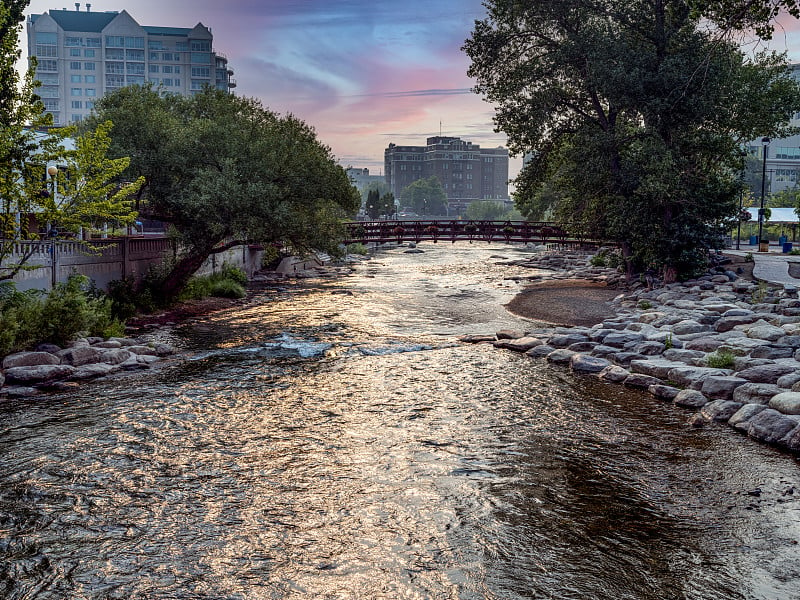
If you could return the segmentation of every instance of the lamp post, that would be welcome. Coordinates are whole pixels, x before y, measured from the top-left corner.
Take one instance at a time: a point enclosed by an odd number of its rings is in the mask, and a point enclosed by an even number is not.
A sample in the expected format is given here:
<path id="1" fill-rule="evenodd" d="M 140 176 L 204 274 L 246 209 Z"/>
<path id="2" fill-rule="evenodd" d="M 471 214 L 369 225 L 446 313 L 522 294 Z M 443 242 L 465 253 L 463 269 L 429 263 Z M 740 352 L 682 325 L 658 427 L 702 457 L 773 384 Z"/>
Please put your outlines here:
<path id="1" fill-rule="evenodd" d="M 766 179 L 766 162 L 770 140 L 770 137 L 763 137 L 761 141 L 763 147 L 762 166 L 762 183 L 761 190 L 760 207 L 758 215 L 759 226 L 758 229 L 758 233 L 759 251 L 762 251 L 762 236 L 763 232 L 764 210 Z"/>
<path id="2" fill-rule="evenodd" d="M 57 201 L 57 183 L 58 167 L 52 165 L 47 168 L 47 173 L 50 178 L 52 188 L 53 200 L 53 207 L 55 208 Z M 48 223 L 46 228 L 48 229 L 47 234 L 49 235 L 52 224 Z"/>

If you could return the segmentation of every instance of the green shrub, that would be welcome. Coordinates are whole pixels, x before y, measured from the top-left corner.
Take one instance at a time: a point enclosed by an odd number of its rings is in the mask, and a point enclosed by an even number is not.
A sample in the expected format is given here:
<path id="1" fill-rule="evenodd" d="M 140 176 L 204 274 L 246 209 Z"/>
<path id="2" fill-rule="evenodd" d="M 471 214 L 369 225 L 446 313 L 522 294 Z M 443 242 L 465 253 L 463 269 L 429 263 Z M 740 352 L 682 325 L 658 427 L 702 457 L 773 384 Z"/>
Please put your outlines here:
<path id="1" fill-rule="evenodd" d="M 195 300 L 213 296 L 218 297 L 241 298 L 246 295 L 245 286 L 247 282 L 247 276 L 241 269 L 225 264 L 220 271 L 209 275 L 197 276 L 191 278 L 181 294 L 180 300 Z"/>
<path id="2" fill-rule="evenodd" d="M 213 282 L 210 287 L 210 295 L 215 297 L 236 298 L 242 298 L 246 296 L 246 292 L 243 286 L 237 282 L 229 279 L 222 280 Z"/>
<path id="3" fill-rule="evenodd" d="M 746 253 L 743 260 L 747 263 L 751 263 L 754 262 L 754 258 L 752 253 L 748 252 L 749 253 Z"/>
<path id="4" fill-rule="evenodd" d="M 646 310 L 651 309 L 653 305 L 649 301 L 645 300 L 640 300 L 638 303 L 638 308 L 642 310 Z"/>
<path id="5" fill-rule="evenodd" d="M 590 258 L 590 265 L 597 267 L 603 267 L 607 266 L 606 257 L 604 253 L 598 253 Z"/>
<path id="6" fill-rule="evenodd" d="M 368 255 L 368 251 L 367 247 L 363 243 L 357 242 L 359 243 L 355 243 L 349 244 L 346 248 L 346 253 L 351 254 Z"/>
<path id="7" fill-rule="evenodd" d="M 717 350 L 716 352 L 708 355 L 707 358 L 707 366 L 713 368 L 730 369 L 734 368 L 735 362 L 735 357 L 732 352 L 725 350 Z"/>

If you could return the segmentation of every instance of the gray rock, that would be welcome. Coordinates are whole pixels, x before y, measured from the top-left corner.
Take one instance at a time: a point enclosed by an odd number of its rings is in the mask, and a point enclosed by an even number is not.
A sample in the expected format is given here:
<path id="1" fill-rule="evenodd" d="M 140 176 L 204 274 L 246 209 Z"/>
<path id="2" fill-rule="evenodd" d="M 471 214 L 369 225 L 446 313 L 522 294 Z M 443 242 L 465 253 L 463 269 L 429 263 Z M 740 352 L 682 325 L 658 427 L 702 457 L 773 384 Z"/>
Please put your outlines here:
<path id="1" fill-rule="evenodd" d="M 93 345 L 93 347 L 98 348 L 110 349 L 117 348 L 122 348 L 122 343 L 118 341 L 107 340 L 109 341 L 105 341 L 99 342 Z M 495 340 L 494 336 L 490 336 L 490 340 L 486 341 Z M 469 337 L 468 335 L 464 337 Z"/>
<path id="2" fill-rule="evenodd" d="M 725 400 L 732 399 L 736 388 L 749 382 L 745 379 L 732 376 L 710 376 L 704 380 L 701 388 L 701 392 L 710 399 L 723 399 Z"/>
<path id="3" fill-rule="evenodd" d="M 796 371 L 800 363 L 796 366 L 778 363 L 771 363 L 745 369 L 738 372 L 737 375 L 751 382 L 758 383 L 776 383 L 780 377 L 789 373 Z"/>
<path id="4" fill-rule="evenodd" d="M 756 414 L 750 419 L 747 431 L 748 435 L 760 441 L 771 444 L 775 444 L 785 436 L 797 426 L 797 422 L 776 410 L 768 408 Z"/>
<path id="5" fill-rule="evenodd" d="M 630 374 L 628 370 L 618 365 L 609 365 L 599 373 L 599 377 L 605 380 L 618 383 L 624 381 Z"/>
<path id="6" fill-rule="evenodd" d="M 787 335 L 776 340 L 776 344 L 783 346 L 788 346 L 796 350 L 800 348 L 800 335 Z"/>
<path id="7" fill-rule="evenodd" d="M 778 443 L 782 447 L 794 452 L 800 452 L 800 426 L 797 427 L 785 435 Z"/>
<path id="8" fill-rule="evenodd" d="M 688 364 L 692 359 L 705 357 L 705 353 L 700 351 L 687 350 L 685 349 L 672 348 L 665 351 L 662 356 L 665 359 L 672 361 L 684 363 Z"/>
<path id="9" fill-rule="evenodd" d="M 550 353 L 546 357 L 547 361 L 557 364 L 569 364 L 572 357 L 575 353 L 570 351 L 566 349 L 557 349 Z"/>
<path id="10" fill-rule="evenodd" d="M 689 350 L 694 350 L 704 352 L 712 352 L 714 351 L 724 344 L 724 341 L 718 338 L 710 337 L 702 337 L 687 341 L 684 345 L 684 349 Z"/>
<path id="11" fill-rule="evenodd" d="M 699 390 L 683 389 L 674 397 L 674 403 L 679 406 L 693 408 L 699 408 L 710 402 Z"/>
<path id="12" fill-rule="evenodd" d="M 745 330 L 746 335 L 751 338 L 755 338 L 770 341 L 775 341 L 786 335 L 785 332 L 782 328 L 771 325 L 764 320 L 760 320 Z"/>
<path id="13" fill-rule="evenodd" d="M 622 382 L 625 386 L 629 387 L 647 389 L 651 386 L 662 384 L 661 380 L 655 377 L 636 373 L 632 373 Z"/>
<path id="14" fill-rule="evenodd" d="M 796 383 L 800 382 L 800 369 L 791 373 L 781 376 L 777 381 L 777 386 L 782 388 L 791 389 Z"/>
<path id="15" fill-rule="evenodd" d="M 68 364 L 76 367 L 88 364 L 100 362 L 104 350 L 89 346 L 76 346 L 60 351 L 59 355 L 63 364 Z"/>
<path id="16" fill-rule="evenodd" d="M 70 380 L 79 381 L 105 376 L 120 370 L 120 366 L 103 363 L 97 363 L 93 364 L 88 364 L 78 367 L 69 378 Z"/>
<path id="17" fill-rule="evenodd" d="M 106 341 L 115 341 L 120 343 L 122 347 L 125 347 L 135 345 L 139 345 L 139 341 L 135 339 L 131 338 L 127 338 L 111 337 Z"/>
<path id="18" fill-rule="evenodd" d="M 75 368 L 69 365 L 62 365 L 42 365 L 13 367 L 4 371 L 7 381 L 17 384 L 39 384 L 59 379 L 67 379 L 74 372 Z"/>
<path id="19" fill-rule="evenodd" d="M 659 384 L 649 386 L 648 391 L 655 397 L 667 401 L 673 401 L 681 389 L 670 386 L 661 384 Z"/>
<path id="20" fill-rule="evenodd" d="M 608 320 L 602 322 L 602 328 L 609 329 L 619 331 L 624 330 L 630 322 L 628 321 L 620 321 Z"/>
<path id="21" fill-rule="evenodd" d="M 57 354 L 62 348 L 57 345 L 49 343 L 43 343 L 36 346 L 35 350 L 38 352 L 44 352 L 52 354 Z"/>
<path id="22" fill-rule="evenodd" d="M 637 343 L 644 340 L 644 336 L 638 333 L 632 332 L 618 332 L 607 335 L 602 342 L 605 345 L 619 348 L 623 348 L 630 343 Z"/>
<path id="23" fill-rule="evenodd" d="M 569 333 L 567 334 L 556 334 L 552 336 L 547 340 L 547 344 L 555 348 L 566 348 L 574 344 L 584 342 L 588 340 L 587 336 L 583 334 L 573 333 Z"/>
<path id="24" fill-rule="evenodd" d="M 508 339 L 515 339 L 524 337 L 524 333 L 520 331 L 512 330 L 501 330 L 495 333 L 495 338 L 499 340 Z M 122 345 L 128 345 L 127 343 Z"/>
<path id="25" fill-rule="evenodd" d="M 101 356 L 101 361 L 110 364 L 120 364 L 130 359 L 134 354 L 123 348 L 118 349 L 109 349 L 104 351 Z"/>
<path id="26" fill-rule="evenodd" d="M 705 405 L 701 410 L 703 417 L 710 421 L 728 421 L 743 405 L 740 403 L 721 399 L 719 400 L 715 400 Z"/>
<path id="27" fill-rule="evenodd" d="M 539 338 L 531 337 L 524 337 L 520 338 L 498 340 L 493 343 L 494 347 L 499 348 L 508 349 L 519 352 L 525 352 L 530 349 L 545 344 Z M 140 346 L 133 346 L 126 349 L 131 352 L 138 348 L 143 348 Z M 156 355 L 158 354 L 157 350 L 153 347 L 152 351 L 152 355 Z M 143 354 L 145 353 L 137 352 L 137 354 Z"/>
<path id="28" fill-rule="evenodd" d="M 673 334 L 680 336 L 701 333 L 708 331 L 709 327 L 691 319 L 687 319 L 674 324 L 672 330 Z"/>
<path id="29" fill-rule="evenodd" d="M 645 356 L 657 356 L 662 354 L 665 349 L 664 343 L 657 341 L 646 341 L 642 343 L 634 345 L 632 351 Z"/>
<path id="30" fill-rule="evenodd" d="M 752 349 L 750 356 L 754 358 L 763 358 L 773 360 L 784 358 L 793 358 L 795 350 L 788 346 L 781 346 L 772 344 L 760 346 Z"/>
<path id="31" fill-rule="evenodd" d="M 0 388 L 2 388 L 4 384 L 5 380 L 5 376 L 4 375 L 1 371 L 0 373 Z"/>
<path id="32" fill-rule="evenodd" d="M 575 352 L 584 353 L 591 352 L 598 344 L 597 342 L 587 341 L 572 344 L 566 348 L 569 350 Z"/>
<path id="33" fill-rule="evenodd" d="M 784 414 L 793 415 L 800 415 L 800 392 L 793 392 L 783 392 L 773 396 L 769 402 L 769 407 L 772 409 L 777 410 Z"/>
<path id="34" fill-rule="evenodd" d="M 531 349 L 525 352 L 526 355 L 535 358 L 544 358 L 556 349 L 551 346 L 547 345 L 543 345 Z"/>
<path id="35" fill-rule="evenodd" d="M 763 404 L 743 404 L 739 410 L 728 419 L 728 424 L 741 431 L 747 432 L 749 426 L 749 422 L 753 416 L 768 408 Z"/>
<path id="36" fill-rule="evenodd" d="M 3 388 L 2 392 L 10 398 L 21 398 L 32 397 L 37 395 L 41 392 L 37 388 L 26 386 L 10 386 Z"/>
<path id="37" fill-rule="evenodd" d="M 630 370 L 635 373 L 640 373 L 661 379 L 668 379 L 669 373 L 673 368 L 685 366 L 683 363 L 676 362 L 664 359 L 655 358 L 646 360 L 635 360 L 630 362 Z"/>
<path id="38" fill-rule="evenodd" d="M 735 388 L 733 395 L 733 400 L 745 404 L 759 404 L 764 405 L 768 404 L 772 397 L 786 390 L 779 388 L 776 384 L 758 383 L 747 383 Z"/>
<path id="39" fill-rule="evenodd" d="M 737 315 L 727 316 L 723 315 L 714 325 L 714 330 L 721 333 L 732 330 L 736 327 L 751 324 L 758 320 L 758 316 L 754 313 L 746 315 Z"/>
<path id="40" fill-rule="evenodd" d="M 753 318 L 753 323 L 758 318 L 755 313 L 751 310 L 739 307 L 735 308 L 732 308 L 721 315 L 726 318 L 728 317 L 741 316 L 748 316 Z"/>
<path id="41" fill-rule="evenodd" d="M 3 369 L 9 369 L 17 367 L 26 367 L 44 365 L 57 365 L 61 363 L 61 359 L 57 356 L 46 352 L 20 352 L 6 356 L 3 360 Z"/>
<path id="42" fill-rule="evenodd" d="M 674 382 L 680 386 L 689 387 L 696 384 L 701 385 L 708 377 L 715 376 L 727 376 L 732 374 L 731 370 L 697 366 L 680 366 L 669 370 L 668 379 Z"/>
<path id="43" fill-rule="evenodd" d="M 618 352 L 619 349 L 608 346 L 600 344 L 602 345 L 595 346 L 591 351 L 591 355 L 603 358 L 612 355 Z"/>
<path id="44" fill-rule="evenodd" d="M 610 361 L 605 359 L 581 353 L 577 353 L 572 356 L 570 360 L 570 368 L 574 371 L 592 373 L 598 373 L 602 371 L 607 367 L 611 365 Z"/>
<path id="45" fill-rule="evenodd" d="M 603 328 L 598 328 L 600 329 L 593 330 L 589 332 L 588 336 L 591 341 L 598 342 L 602 342 L 603 340 L 608 334 L 613 333 L 618 330 L 613 329 Z"/>
<path id="46" fill-rule="evenodd" d="M 612 362 L 621 366 L 628 367 L 633 360 L 639 360 L 646 359 L 647 357 L 634 352 L 619 352 L 615 354 L 608 357 Z"/>

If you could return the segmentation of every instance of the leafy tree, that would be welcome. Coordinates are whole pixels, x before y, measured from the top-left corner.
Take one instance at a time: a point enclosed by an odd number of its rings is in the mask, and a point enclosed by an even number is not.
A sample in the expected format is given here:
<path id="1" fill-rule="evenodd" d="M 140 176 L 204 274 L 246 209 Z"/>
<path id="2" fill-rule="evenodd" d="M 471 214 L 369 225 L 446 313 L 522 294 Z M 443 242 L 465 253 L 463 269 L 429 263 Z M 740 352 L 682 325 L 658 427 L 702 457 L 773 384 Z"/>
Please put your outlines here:
<path id="1" fill-rule="evenodd" d="M 377 187 L 369 190 L 366 203 L 366 212 L 371 219 L 376 219 L 382 216 L 393 215 L 396 209 L 395 206 L 394 195 L 391 193 L 385 193 L 382 195 Z"/>
<path id="2" fill-rule="evenodd" d="M 390 192 L 389 186 L 384 182 L 376 181 L 372 181 L 367 184 L 360 189 L 362 200 L 362 204 L 366 205 L 367 198 L 370 191 L 377 191 L 380 197 Z"/>
<path id="3" fill-rule="evenodd" d="M 507 134 L 512 152 L 535 151 L 521 175 L 515 200 L 523 213 L 530 216 L 551 208 L 559 220 L 579 222 L 587 233 L 621 243 L 630 274 L 636 266 L 661 265 L 668 280 L 678 273 L 688 275 L 703 264 L 706 249 L 717 247 L 737 212 L 742 162 L 740 143 L 765 135 L 777 137 L 791 133 L 786 124 L 800 105 L 799 85 L 793 80 L 782 57 L 763 54 L 749 61 L 734 44 L 719 39 L 702 26 L 689 3 L 679 0 L 620 2 L 609 0 L 544 0 L 530 4 L 512 0 L 489 0 L 489 17 L 478 23 L 464 48 L 473 61 L 468 73 L 478 80 L 477 90 L 497 106 L 495 125 Z M 554 190 L 552 207 L 543 206 L 545 185 Z"/>
<path id="4" fill-rule="evenodd" d="M 317 250 L 339 254 L 339 241 L 344 235 L 342 219 L 358 210 L 360 198 L 343 168 L 337 165 L 329 148 L 318 141 L 314 129 L 291 115 L 281 116 L 264 108 L 257 100 L 239 97 L 209 88 L 191 97 L 161 95 L 150 86 L 132 86 L 107 95 L 96 105 L 97 115 L 90 125 L 110 119 L 118 125 L 112 131 L 112 155 L 132 157 L 128 177 L 145 177 L 139 200 L 144 215 L 172 224 L 181 253 L 159 288 L 163 302 L 172 301 L 210 254 L 243 242 L 268 244 L 277 243 L 299 254 Z"/>
<path id="5" fill-rule="evenodd" d="M 411 206 L 416 214 L 425 215 L 445 215 L 447 212 L 447 197 L 440 181 L 435 175 L 431 177 L 415 181 L 402 190 L 401 195 L 402 206 Z"/>
<path id="6" fill-rule="evenodd" d="M 692 10 L 693 17 L 702 17 L 713 23 L 724 33 L 752 29 L 761 39 L 771 39 L 774 28 L 774 20 L 782 10 L 796 18 L 800 18 L 800 2 L 796 0 L 692 0 L 688 3 Z"/>
<path id="7" fill-rule="evenodd" d="M 471 220 L 498 220 L 504 217 L 508 211 L 502 202 L 486 201 L 477 201 L 469 204 L 466 210 L 466 217 Z"/>

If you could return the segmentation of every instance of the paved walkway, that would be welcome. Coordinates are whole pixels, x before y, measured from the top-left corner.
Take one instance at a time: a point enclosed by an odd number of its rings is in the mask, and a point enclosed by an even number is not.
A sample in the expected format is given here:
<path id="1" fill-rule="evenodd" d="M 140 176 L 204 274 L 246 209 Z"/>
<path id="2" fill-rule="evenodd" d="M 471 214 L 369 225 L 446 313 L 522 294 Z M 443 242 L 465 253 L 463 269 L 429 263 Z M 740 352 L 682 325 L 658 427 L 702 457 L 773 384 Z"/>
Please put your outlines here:
<path id="1" fill-rule="evenodd" d="M 768 283 L 778 285 L 793 285 L 800 288 L 800 279 L 789 276 L 789 262 L 800 263 L 800 255 L 792 255 L 782 252 L 782 248 L 776 245 L 770 247 L 770 251 L 765 253 L 756 252 L 758 248 L 741 245 L 739 250 L 729 249 L 724 251 L 724 254 L 743 256 L 751 254 L 755 262 L 753 276 Z"/>

